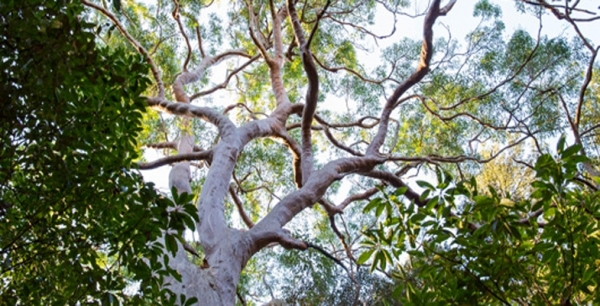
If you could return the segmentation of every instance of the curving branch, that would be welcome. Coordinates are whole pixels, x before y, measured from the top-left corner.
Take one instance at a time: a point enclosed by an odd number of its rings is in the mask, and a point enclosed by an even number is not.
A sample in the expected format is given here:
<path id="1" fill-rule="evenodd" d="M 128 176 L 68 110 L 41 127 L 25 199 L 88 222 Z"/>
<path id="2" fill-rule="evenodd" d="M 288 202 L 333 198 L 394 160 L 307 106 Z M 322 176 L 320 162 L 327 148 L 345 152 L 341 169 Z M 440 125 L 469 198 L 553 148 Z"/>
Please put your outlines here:
<path id="1" fill-rule="evenodd" d="M 392 186 L 396 188 L 405 187 L 408 189 L 404 194 L 405 197 L 412 201 L 419 206 L 425 206 L 427 203 L 427 199 L 421 199 L 419 194 L 407 185 L 401 178 L 397 176 L 392 173 L 380 170 L 373 170 L 366 172 L 360 174 L 362 175 L 384 181 L 388 183 Z"/>
<path id="2" fill-rule="evenodd" d="M 195 82 L 201 79 L 204 74 L 209 67 L 213 66 L 226 59 L 235 56 L 240 56 L 250 58 L 250 56 L 242 50 L 230 50 L 214 56 L 204 57 L 202 61 L 194 71 L 189 72 L 185 71 L 178 75 L 174 82 L 172 86 L 173 90 L 175 96 L 177 101 L 182 102 L 188 103 L 192 100 L 187 95 L 183 89 L 185 85 Z"/>
<path id="3" fill-rule="evenodd" d="M 330 226 L 335 235 L 336 235 L 342 244 L 346 253 L 346 255 L 352 262 L 356 262 L 356 260 L 353 254 L 352 253 L 351 247 L 347 244 L 345 237 L 339 230 L 335 222 L 335 216 L 334 215 L 330 216 L 329 215 Z"/>
<path id="4" fill-rule="evenodd" d="M 192 95 L 190 98 L 190 102 L 200 97 L 211 94 L 221 89 L 225 89 L 229 83 L 232 77 L 236 75 L 260 57 L 259 55 L 255 55 L 243 64 L 229 73 L 228 74 L 226 78 L 222 83 L 218 84 L 211 88 L 206 90 L 204 90 Z"/>
<path id="5" fill-rule="evenodd" d="M 148 52 L 136 39 L 131 36 L 125 28 L 119 21 L 111 12 L 104 8 L 100 6 L 90 2 L 86 0 L 81 0 L 82 4 L 98 11 L 113 22 L 113 23 L 126 38 L 135 48 L 139 53 L 143 55 L 151 67 L 152 73 L 158 88 L 158 96 L 162 98 L 164 97 L 165 93 L 164 83 L 163 82 L 159 70 L 154 61 Z"/>
<path id="6" fill-rule="evenodd" d="M 232 185 L 229 188 L 229 192 L 231 197 L 237 208 L 241 218 L 248 228 L 253 228 L 254 224 L 250 219 L 246 213 L 243 207 L 242 201 L 241 200 L 236 193 Z"/>
<path id="7" fill-rule="evenodd" d="M 525 0 L 520 0 L 521 2 L 532 5 L 536 6 L 540 6 L 550 11 L 557 19 L 562 20 L 566 20 L 573 27 L 577 34 L 584 44 L 589 50 L 593 51 L 594 48 L 589 41 L 583 34 L 580 30 L 576 22 L 587 22 L 596 20 L 600 19 L 600 17 L 582 18 L 572 18 L 571 13 L 572 11 L 576 11 L 596 15 L 592 11 L 577 9 L 576 6 L 579 2 L 578 0 L 572 7 L 557 5 L 550 4 L 545 0 L 537 0 L 533 1 Z M 564 13 L 560 11 L 561 7 L 563 9 Z"/>
<path id="8" fill-rule="evenodd" d="M 417 157 L 395 156 L 386 157 L 388 161 L 400 161 L 407 162 L 428 163 L 432 164 L 445 163 L 458 163 L 466 161 L 473 161 L 479 163 L 487 163 L 494 159 L 508 149 L 516 146 L 530 138 L 536 139 L 532 137 L 540 131 L 534 131 L 526 134 L 520 139 L 510 144 L 505 146 L 497 152 L 493 154 L 488 158 L 482 159 L 476 157 L 470 156 L 461 155 L 455 156 L 441 156 L 432 154 L 427 156 Z"/>
<path id="9" fill-rule="evenodd" d="M 187 53 L 186 58 L 182 67 L 183 71 L 188 71 L 187 67 L 191 58 L 192 49 L 190 44 L 189 39 L 181 22 L 179 12 L 181 8 L 180 7 L 178 0 L 172 0 L 174 5 L 174 8 L 172 12 L 172 16 L 174 20 L 175 20 L 177 24 L 181 34 L 186 44 L 187 49 Z"/>
<path id="10" fill-rule="evenodd" d="M 195 29 L 198 42 L 198 45 L 201 55 L 203 58 L 206 57 L 206 54 L 203 47 L 202 40 L 202 36 L 200 32 L 200 27 L 198 26 L 197 25 Z"/>
<path id="11" fill-rule="evenodd" d="M 350 27 L 355 29 L 359 32 L 370 36 L 375 40 L 388 38 L 392 36 L 393 36 L 396 31 L 396 28 L 397 18 L 396 14 L 393 14 L 393 27 L 390 33 L 382 35 L 378 35 L 367 29 L 361 26 L 355 24 L 351 22 L 348 22 L 335 18 L 333 14 L 327 14 L 326 18 L 331 20 L 334 22 L 346 27 Z"/>
<path id="12" fill-rule="evenodd" d="M 319 21 L 322 17 L 330 3 L 329 0 L 318 16 L 317 20 L 308 40 L 305 39 L 304 32 L 301 25 L 295 7 L 295 3 L 291 0 L 287 0 L 287 8 L 297 44 L 300 49 L 302 61 L 308 81 L 308 87 L 305 99 L 306 100 L 302 116 L 301 125 L 302 151 L 301 167 L 303 175 L 302 179 L 303 183 L 307 180 L 312 170 L 313 164 L 311 127 L 316 108 L 319 91 L 319 83 L 317 71 L 310 48 L 310 44 L 318 27 Z"/>
<path id="13" fill-rule="evenodd" d="M 372 196 L 378 192 L 379 192 L 379 189 L 375 187 L 369 189 L 364 191 L 364 192 L 352 195 L 346 198 L 339 204 L 335 207 L 342 211 L 348 206 L 356 201 L 367 200 Z"/>
<path id="14" fill-rule="evenodd" d="M 151 107 L 167 113 L 175 115 L 202 119 L 215 125 L 218 129 L 220 134 L 223 139 L 228 139 L 234 136 L 236 127 L 230 119 L 216 111 L 210 108 L 196 106 L 185 103 L 175 103 L 159 97 L 155 97 L 153 98 L 147 98 L 147 104 Z"/>
<path id="15" fill-rule="evenodd" d="M 451 121 L 457 118 L 461 117 L 465 117 L 471 120 L 484 127 L 489 128 L 496 130 L 506 130 L 511 128 L 510 123 L 513 117 L 511 116 L 508 118 L 506 123 L 502 126 L 497 126 L 487 122 L 480 118 L 470 113 L 466 112 L 457 112 L 449 116 L 445 116 L 431 108 L 426 101 L 428 99 L 434 101 L 432 98 L 427 98 L 423 96 L 418 96 L 418 99 L 428 112 L 439 119 L 443 121 Z M 438 104 L 434 102 L 434 104 Z"/>
<path id="16" fill-rule="evenodd" d="M 381 85 L 384 81 L 390 80 L 391 76 L 395 70 L 396 63 L 393 61 L 392 66 L 388 75 L 381 80 L 377 80 L 371 79 L 362 75 L 362 74 L 355 70 L 344 66 L 338 67 L 332 67 L 328 66 L 319 60 L 317 56 L 313 55 L 313 58 L 320 67 L 325 70 L 336 73 L 340 71 L 340 70 L 345 71 L 355 76 L 361 80 L 365 82 Z"/>
<path id="17" fill-rule="evenodd" d="M 262 32 L 260 31 L 259 24 L 255 11 L 253 0 L 245 0 L 248 11 L 249 17 L 249 33 L 254 43 L 257 47 L 265 60 L 265 61 L 269 62 L 271 60 L 269 55 L 267 51 L 269 45 L 266 38 Z"/>
<path id="18" fill-rule="evenodd" d="M 317 122 L 324 126 L 332 128 L 339 128 L 358 127 L 366 129 L 372 128 L 378 124 L 380 120 L 376 117 L 372 116 L 364 116 L 353 122 L 343 123 L 329 123 L 320 116 L 315 113 L 315 118 Z M 364 122 L 367 120 L 373 120 L 373 122 L 369 124 Z"/>
<path id="19" fill-rule="evenodd" d="M 513 73 L 513 74 L 503 80 L 497 84 L 492 88 L 483 93 L 476 96 L 472 97 L 465 98 L 452 105 L 448 106 L 438 106 L 439 110 L 446 111 L 454 109 L 460 106 L 469 102 L 477 101 L 487 97 L 493 94 L 499 89 L 508 83 L 514 80 L 517 76 L 521 75 L 521 73 L 524 69 L 531 61 L 534 58 L 539 47 L 541 34 L 541 26 L 538 30 L 536 44 L 525 60 L 521 63 Z"/>
<path id="20" fill-rule="evenodd" d="M 453 0 L 444 7 L 440 8 L 440 4 L 441 0 L 434 0 L 424 20 L 423 41 L 421 49 L 420 60 L 416 70 L 404 81 L 398 85 L 392 94 L 387 100 L 380 117 L 381 119 L 378 131 L 367 150 L 367 155 L 376 155 L 383 144 L 387 133 L 389 118 L 396 104 L 400 97 L 416 84 L 422 80 L 429 71 L 429 66 L 433 53 L 433 32 L 432 28 L 436 20 L 440 16 L 447 15 L 457 0 Z"/>
<path id="21" fill-rule="evenodd" d="M 350 278 L 355 284 L 359 284 L 358 281 L 354 278 L 352 273 L 340 260 L 336 258 L 328 252 L 326 251 L 322 248 L 315 244 L 305 241 L 304 242 L 307 246 L 308 247 L 312 248 L 318 251 L 333 261 L 344 269 L 347 273 Z"/>
<path id="22" fill-rule="evenodd" d="M 274 137 L 282 140 L 285 146 L 289 149 L 292 154 L 293 160 L 293 164 L 294 182 L 299 189 L 303 184 L 302 180 L 301 157 L 301 149 L 299 145 L 289 134 L 285 133 L 277 133 Z"/>
<path id="23" fill-rule="evenodd" d="M 593 50 L 586 72 L 584 81 L 580 89 L 579 98 L 577 106 L 577 110 L 575 115 L 574 124 L 578 133 L 581 120 L 582 109 L 584 101 L 586 91 L 592 79 L 594 67 L 594 63 L 600 49 L 600 45 Z"/>
<path id="24" fill-rule="evenodd" d="M 319 201 L 333 182 L 340 179 L 349 174 L 368 171 L 378 164 L 383 163 L 383 159 L 371 157 L 354 157 L 352 158 L 343 158 L 329 162 L 323 167 L 313 172 L 305 182 L 301 188 L 289 194 L 285 197 L 263 218 L 249 231 L 249 233 L 255 245 L 260 245 L 271 242 L 278 236 L 284 226 L 301 211 Z"/>
<path id="25" fill-rule="evenodd" d="M 223 114 L 226 114 L 232 110 L 236 108 L 240 108 L 245 110 L 249 113 L 252 118 L 253 119 L 257 119 L 256 114 L 261 115 L 265 117 L 268 117 L 268 115 L 262 112 L 255 112 L 250 109 L 246 104 L 242 103 L 238 103 L 236 104 L 230 105 L 226 107 L 223 111 Z"/>
<path id="26" fill-rule="evenodd" d="M 325 126 L 324 128 L 323 126 L 323 131 L 326 136 L 333 145 L 338 148 L 351 154 L 355 156 L 361 156 L 365 155 L 341 143 L 336 139 L 333 136 L 329 130 L 329 128 Z"/>

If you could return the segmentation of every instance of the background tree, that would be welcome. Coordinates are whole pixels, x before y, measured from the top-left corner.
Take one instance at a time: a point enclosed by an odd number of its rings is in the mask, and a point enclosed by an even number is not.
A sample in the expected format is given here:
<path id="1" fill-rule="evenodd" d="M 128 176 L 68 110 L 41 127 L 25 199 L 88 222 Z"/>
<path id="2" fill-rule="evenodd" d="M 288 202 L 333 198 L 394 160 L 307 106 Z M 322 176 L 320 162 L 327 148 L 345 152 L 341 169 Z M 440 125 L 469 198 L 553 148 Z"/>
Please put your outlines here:
<path id="1" fill-rule="evenodd" d="M 468 267 L 436 265 L 429 272 L 418 269 L 445 252 L 464 251 L 450 246 L 451 235 L 479 235 L 460 243 L 471 253 L 457 254 L 447 262 L 471 260 L 499 269 L 510 265 L 493 257 L 513 244 L 516 231 L 529 240 L 538 237 L 540 223 L 548 226 L 552 209 L 574 206 L 569 201 L 553 206 L 554 189 L 563 190 L 575 180 L 595 190 L 595 116 L 594 66 L 598 48 L 582 34 L 579 23 L 596 22 L 595 9 L 577 2 L 557 5 L 543 1 L 516 1 L 524 15 L 540 24 L 537 34 L 522 30 L 506 33 L 499 7 L 486 0 L 475 3 L 473 15 L 478 19 L 461 46 L 438 22 L 449 13 L 459 18 L 472 12 L 453 1 L 433 0 L 415 8 L 404 1 L 236 1 L 232 2 L 164 1 L 149 2 L 80 0 L 86 8 L 85 20 L 96 23 L 96 42 L 110 49 L 122 47 L 140 54 L 149 67 L 153 85 L 144 92 L 146 105 L 160 112 L 146 114 L 140 140 L 146 148 L 162 150 L 167 156 L 137 163 L 143 170 L 172 165 L 168 177 L 175 205 L 157 196 L 144 203 L 159 203 L 156 219 L 163 229 L 137 241 L 150 244 L 151 254 L 136 253 L 139 257 L 167 255 L 149 265 L 176 302 L 183 304 L 180 294 L 196 298 L 201 305 L 249 304 L 259 275 L 274 257 L 298 275 L 310 269 L 339 277 L 330 287 L 316 280 L 316 291 L 332 293 L 331 299 L 289 289 L 289 285 L 266 278 L 258 300 L 274 285 L 273 297 L 312 303 L 373 303 L 396 282 L 407 303 L 423 301 L 520 301 L 534 294 L 546 303 L 575 301 L 580 288 L 595 288 L 596 279 L 574 282 L 578 274 L 570 272 L 567 287 L 531 282 L 543 288 L 537 291 L 512 291 L 514 278 L 474 272 Z M 480 165 L 527 142 L 534 156 L 546 156 L 534 168 L 539 175 L 531 199 L 518 205 L 491 189 L 488 195 L 478 194 L 474 186 L 453 184 L 452 175 L 470 182 Z M 383 14 L 394 22 L 408 15 L 421 23 L 421 40 L 395 38 L 396 24 L 392 24 L 389 35 L 371 30 L 374 20 Z M 435 270 L 459 290 L 425 290 L 396 276 L 403 271 L 399 260 L 405 250 L 414 263 L 411 270 L 424 287 Z M 572 26 L 575 40 L 542 35 L 544 9 Z M 560 161 L 547 156 L 546 141 L 567 131 L 580 153 L 559 145 Z M 563 264 L 565 276 L 574 247 L 564 248 L 563 258 L 551 250 L 557 246 L 546 241 L 538 251 L 546 262 Z M 113 70 L 119 91 L 135 100 L 144 88 L 133 90 L 117 75 L 135 76 L 124 68 L 133 65 L 115 61 L 122 70 Z M 408 176 L 424 172 L 438 175 L 438 187 L 421 182 L 424 193 L 407 183 Z M 197 212 L 193 223 L 186 202 L 196 193 Z M 195 231 L 188 241 L 180 239 L 184 224 Z M 478 143 L 498 148 L 484 158 Z M 375 198 L 387 185 L 397 188 L 394 194 Z M 526 253 L 507 257 L 534 261 L 536 255 Z M 322 265 L 307 264 L 315 254 L 323 257 Z M 334 289 L 354 288 L 339 300 Z M 288 257 L 288 248 L 312 253 Z M 379 274 L 365 276 L 365 263 Z M 561 247 L 575 242 L 549 239 Z M 521 222 L 527 229 L 515 230 L 512 222 Z M 395 41 L 376 49 L 388 36 Z M 476 248 L 482 241 L 491 244 L 486 250 Z M 118 118 L 131 116 L 116 107 Z M 497 234 L 492 230 L 500 225 L 508 229 Z M 501 209 L 512 205 L 519 210 L 507 212 Z M 559 233 L 575 233 L 581 229 L 570 228 Z M 474 201 L 461 202 L 456 193 Z M 117 218 L 130 219 L 124 210 Z M 133 300 L 146 296 L 133 292 Z M 287 251 L 269 248 L 282 245 Z M 468 277 L 457 278 L 456 270 Z M 554 180 L 565 173 L 565 181 Z M 150 286 L 142 282 L 142 293 Z"/>

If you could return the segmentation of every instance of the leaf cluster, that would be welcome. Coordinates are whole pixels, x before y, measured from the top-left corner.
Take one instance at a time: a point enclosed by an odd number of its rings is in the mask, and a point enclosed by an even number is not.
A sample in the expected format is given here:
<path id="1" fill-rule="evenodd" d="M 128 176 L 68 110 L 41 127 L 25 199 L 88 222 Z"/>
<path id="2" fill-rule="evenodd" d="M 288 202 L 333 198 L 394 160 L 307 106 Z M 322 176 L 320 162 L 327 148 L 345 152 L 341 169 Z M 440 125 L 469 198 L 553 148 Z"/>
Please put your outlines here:
<path id="1" fill-rule="evenodd" d="M 583 304 L 600 302 L 598 295 L 594 293 L 600 282 L 599 274 L 600 214 L 599 192 L 578 181 L 580 163 L 588 161 L 580 152 L 581 146 L 577 145 L 565 148 L 564 136 L 557 146 L 558 156 L 541 155 L 535 165 L 536 179 L 530 183 L 533 191 L 527 199 L 511 199 L 511 194 L 500 194 L 492 187 L 482 194 L 475 179 L 455 183 L 450 175 L 438 169 L 438 186 L 423 182 L 418 183 L 424 190 L 422 199 L 429 199 L 426 206 L 420 207 L 401 198 L 406 188 L 400 188 L 370 202 L 364 211 L 381 217 L 383 221 L 378 228 L 365 231 L 363 244 L 367 249 L 358 259 L 358 263 L 370 263 L 372 272 L 377 269 L 390 272 L 396 281 L 395 297 L 406 305 L 487 304 L 491 305 L 518 303 L 549 304 L 569 303 Z"/>
<path id="2" fill-rule="evenodd" d="M 165 268 L 162 245 L 148 243 L 157 239 L 170 226 L 183 232 L 183 223 L 187 224 L 193 213 L 184 205 L 186 213 L 182 218 L 167 209 L 177 204 L 157 193 L 152 184 L 143 183 L 140 175 L 131 168 L 132 160 L 136 159 L 137 135 L 140 131 L 145 102 L 140 96 L 149 84 L 147 66 L 140 57 L 118 49 L 110 50 L 96 46 L 93 25 L 82 20 L 82 5 L 68 1 L 26 0 L 0 3 L 0 97 L 3 107 L 0 117 L 0 297 L 3 304 L 51 305 L 78 304 L 110 304 L 128 301 L 134 304 L 159 303 L 167 292 L 159 287 L 161 277 L 177 273 Z M 139 280 L 140 295 L 129 295 Z"/>

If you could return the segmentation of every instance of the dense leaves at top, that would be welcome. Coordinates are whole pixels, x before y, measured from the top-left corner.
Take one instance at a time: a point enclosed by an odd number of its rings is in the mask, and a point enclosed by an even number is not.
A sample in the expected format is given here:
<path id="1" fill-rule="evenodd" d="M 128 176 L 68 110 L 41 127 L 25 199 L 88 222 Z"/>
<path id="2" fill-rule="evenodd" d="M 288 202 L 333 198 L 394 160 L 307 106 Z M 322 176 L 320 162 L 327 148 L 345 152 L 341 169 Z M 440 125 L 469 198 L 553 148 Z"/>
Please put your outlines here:
<path id="1" fill-rule="evenodd" d="M 184 217 L 173 221 L 165 211 L 173 203 L 160 195 L 131 168 L 132 160 L 136 159 L 136 136 L 139 131 L 145 104 L 140 95 L 148 85 L 147 66 L 138 55 L 97 47 L 91 24 L 82 21 L 82 5 L 60 1 L 32 1 L 0 2 L 0 97 L 3 107 L 0 117 L 0 283 L 0 298 L 2 304 L 43 305 L 61 305 L 81 303 L 113 303 L 123 297 L 123 289 L 134 280 L 143 280 L 141 287 L 147 297 L 158 296 L 158 275 L 152 276 L 152 271 L 162 273 L 162 247 L 146 244 L 157 238 L 168 225 L 182 233 Z"/>

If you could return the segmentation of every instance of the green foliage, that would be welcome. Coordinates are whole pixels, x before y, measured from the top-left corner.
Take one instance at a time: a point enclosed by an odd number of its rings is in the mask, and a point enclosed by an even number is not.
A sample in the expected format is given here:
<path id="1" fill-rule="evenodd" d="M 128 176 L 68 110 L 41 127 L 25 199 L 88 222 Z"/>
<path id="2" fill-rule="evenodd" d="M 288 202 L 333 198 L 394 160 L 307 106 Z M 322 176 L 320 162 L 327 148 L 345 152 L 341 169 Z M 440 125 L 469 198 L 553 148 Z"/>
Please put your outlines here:
<path id="1" fill-rule="evenodd" d="M 497 18 L 501 16 L 501 8 L 497 5 L 492 4 L 487 0 L 479 0 L 475 6 L 473 16 L 477 17 L 480 16 L 484 18 L 491 18 L 489 17 Z"/>
<path id="2" fill-rule="evenodd" d="M 135 304 L 160 303 L 166 292 L 159 287 L 162 276 L 177 273 L 164 268 L 163 248 L 158 244 L 148 244 L 157 239 L 167 227 L 178 229 L 176 236 L 181 237 L 184 228 L 196 214 L 188 198 L 177 198 L 174 204 L 183 207 L 183 212 L 169 212 L 174 203 L 155 191 L 152 184 L 144 183 L 138 173 L 131 168 L 132 160 L 139 157 L 135 154 L 145 102 L 140 96 L 150 83 L 147 77 L 148 69 L 140 57 L 117 49 L 112 50 L 96 47 L 92 24 L 84 22 L 81 17 L 82 7 L 77 2 L 29 0 L 0 2 L 0 98 L 4 106 L 0 118 L 0 274 L 0 298 L 3 304 L 43 305 L 92 304 L 116 304 L 125 301 Z M 134 290 L 136 281 L 143 295 L 131 295 L 124 292 Z"/>
<path id="3" fill-rule="evenodd" d="M 452 177 L 441 170 L 437 171 L 438 184 L 434 186 L 426 182 L 418 182 L 424 190 L 422 198 L 429 199 L 426 206 L 419 207 L 402 199 L 404 187 L 371 202 L 365 208 L 365 212 L 373 212 L 383 220 L 378 228 L 365 231 L 363 244 L 368 249 L 357 259 L 361 263 L 371 262 L 371 270 L 378 269 L 391 272 L 396 280 L 395 297 L 406 305 L 486 304 L 490 305 L 526 302 L 536 304 L 557 304 L 567 301 L 578 304 L 599 303 L 600 297 L 594 293 L 600 283 L 599 271 L 600 217 L 599 192 L 577 179 L 579 163 L 589 161 L 579 153 L 581 146 L 577 145 L 566 148 L 564 136 L 557 146 L 558 156 L 541 155 L 535 164 L 536 178 L 531 184 L 533 192 L 528 199 L 512 200 L 510 194 L 501 195 L 492 187 L 485 193 L 481 192 L 474 179 L 455 183 Z"/>

